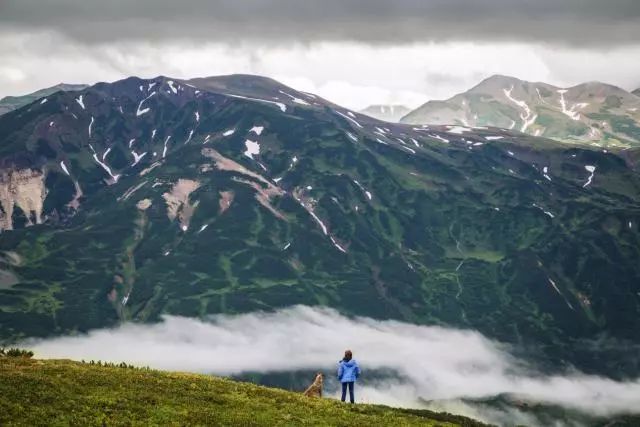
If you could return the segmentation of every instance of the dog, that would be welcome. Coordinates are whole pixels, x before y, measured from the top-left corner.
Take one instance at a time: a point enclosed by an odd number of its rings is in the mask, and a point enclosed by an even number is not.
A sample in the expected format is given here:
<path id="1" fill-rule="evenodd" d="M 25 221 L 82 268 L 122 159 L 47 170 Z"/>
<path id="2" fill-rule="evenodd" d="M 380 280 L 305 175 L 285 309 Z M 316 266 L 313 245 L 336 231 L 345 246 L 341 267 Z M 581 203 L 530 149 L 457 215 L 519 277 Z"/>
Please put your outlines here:
<path id="1" fill-rule="evenodd" d="M 323 381 L 323 374 L 318 372 L 312 384 L 307 388 L 303 394 L 308 397 L 322 397 Z"/>

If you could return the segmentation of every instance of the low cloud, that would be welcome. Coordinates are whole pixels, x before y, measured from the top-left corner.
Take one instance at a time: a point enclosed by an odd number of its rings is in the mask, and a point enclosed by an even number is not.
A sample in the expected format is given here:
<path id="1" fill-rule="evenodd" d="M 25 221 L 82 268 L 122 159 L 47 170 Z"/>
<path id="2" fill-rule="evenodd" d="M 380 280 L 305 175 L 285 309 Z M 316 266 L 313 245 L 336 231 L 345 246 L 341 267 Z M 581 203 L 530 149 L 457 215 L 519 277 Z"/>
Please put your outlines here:
<path id="1" fill-rule="evenodd" d="M 488 339 L 477 332 L 430 326 L 418 326 L 395 321 L 379 321 L 367 318 L 348 318 L 330 309 L 298 306 L 271 313 L 255 313 L 239 315 L 217 315 L 206 321 L 189 318 L 166 316 L 161 323 L 146 325 L 129 323 L 114 329 L 95 330 L 85 335 L 24 342 L 25 346 L 33 349 L 38 357 L 120 361 L 167 370 L 178 370 L 227 375 L 237 375 L 247 372 L 266 373 L 321 369 L 331 375 L 344 349 L 351 348 L 365 372 L 360 388 L 359 397 L 368 402 L 410 407 L 425 407 L 425 401 L 446 401 L 445 409 L 459 411 L 495 422 L 502 422 L 500 417 L 528 419 L 526 414 L 482 413 L 457 400 L 487 398 L 507 393 L 531 401 L 559 405 L 593 415 L 602 416 L 640 412 L 640 380 L 620 382 L 609 379 L 575 372 L 564 375 L 545 375 L 512 356 L 504 345 Z M 394 371 L 397 376 L 392 380 L 367 380 L 367 370 Z"/>

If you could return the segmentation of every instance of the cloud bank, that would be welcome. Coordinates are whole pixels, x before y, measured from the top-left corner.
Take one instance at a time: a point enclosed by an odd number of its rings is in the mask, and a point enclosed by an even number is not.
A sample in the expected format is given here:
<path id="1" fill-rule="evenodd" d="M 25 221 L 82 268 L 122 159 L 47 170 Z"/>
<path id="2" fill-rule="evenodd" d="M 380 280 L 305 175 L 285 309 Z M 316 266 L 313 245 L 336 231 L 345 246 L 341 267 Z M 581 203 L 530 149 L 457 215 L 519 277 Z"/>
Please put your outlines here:
<path id="1" fill-rule="evenodd" d="M 63 82 L 92 84 L 98 81 L 114 81 L 134 75 L 145 77 L 164 75 L 181 78 L 237 73 L 266 75 L 358 111 L 372 104 L 400 104 L 414 108 L 432 99 L 445 99 L 466 90 L 493 74 L 511 75 L 521 79 L 546 82 L 564 87 L 598 79 L 631 90 L 640 87 L 640 3 L 636 0 L 396 0 L 185 0 L 178 2 L 167 0 L 49 0 L 0 0 L 0 96 L 20 95 Z"/>
<path id="2" fill-rule="evenodd" d="M 126 324 L 114 329 L 96 330 L 85 335 L 26 342 L 24 346 L 32 348 L 38 357 L 120 361 L 167 370 L 178 370 L 227 375 L 255 372 L 263 373 L 321 369 L 331 377 L 344 349 L 351 348 L 365 373 L 360 386 L 360 398 L 368 402 L 410 407 L 424 407 L 424 401 L 486 398 L 506 393 L 532 401 L 554 404 L 600 416 L 640 412 L 640 379 L 624 382 L 574 372 L 563 375 L 546 375 L 514 358 L 505 346 L 488 339 L 477 332 L 430 326 L 419 326 L 393 321 L 378 321 L 367 318 L 349 318 L 329 309 L 298 306 L 271 313 L 253 313 L 233 316 L 220 314 L 206 321 L 189 318 L 167 316 L 159 323 L 150 325 Z M 385 370 L 395 372 L 398 379 L 381 383 L 367 379 L 367 370 Z"/>
<path id="3" fill-rule="evenodd" d="M 292 0 L 185 0 L 178 2 L 167 0 L 113 0 L 108 2 L 97 0 L 59 0 L 42 2 L 38 0 L 4 0 L 0 8 L 0 25 L 40 30 L 53 30 L 67 35 L 83 43 L 96 43 L 136 39 L 153 40 L 182 38 L 186 37 L 197 40 L 257 40 L 314 42 L 321 41 L 355 41 L 376 44 L 389 44 L 438 41 L 531 41 L 582 46 L 606 46 L 612 43 L 628 44 L 640 41 L 640 3 L 634 0 L 538 0 L 534 1 L 518 0 L 312 0 L 308 1 Z"/>

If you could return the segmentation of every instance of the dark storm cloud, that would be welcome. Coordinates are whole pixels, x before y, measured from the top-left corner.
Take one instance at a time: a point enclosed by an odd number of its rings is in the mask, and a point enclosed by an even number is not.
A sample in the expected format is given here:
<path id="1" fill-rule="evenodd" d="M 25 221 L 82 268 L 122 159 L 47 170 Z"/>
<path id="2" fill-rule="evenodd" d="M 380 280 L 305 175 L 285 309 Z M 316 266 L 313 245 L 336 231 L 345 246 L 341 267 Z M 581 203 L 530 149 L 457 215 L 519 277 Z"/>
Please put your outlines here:
<path id="1" fill-rule="evenodd" d="M 118 40 L 146 40 L 151 42 L 175 38 L 229 42 L 234 41 L 303 42 L 348 40 L 372 43 L 398 43 L 453 40 L 486 41 L 532 41 L 579 46 L 598 46 L 634 44 L 640 41 L 640 1 L 636 0 L 252 0 L 51 0 L 0 0 L 0 29 L 54 30 L 86 43 L 97 43 Z"/>

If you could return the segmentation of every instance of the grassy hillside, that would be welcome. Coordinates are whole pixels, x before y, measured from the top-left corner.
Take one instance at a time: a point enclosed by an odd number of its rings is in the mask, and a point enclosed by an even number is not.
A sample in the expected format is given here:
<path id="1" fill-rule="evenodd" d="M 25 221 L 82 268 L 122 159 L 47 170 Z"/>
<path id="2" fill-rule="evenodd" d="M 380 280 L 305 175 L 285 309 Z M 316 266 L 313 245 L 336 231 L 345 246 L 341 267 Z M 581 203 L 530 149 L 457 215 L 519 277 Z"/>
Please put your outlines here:
<path id="1" fill-rule="evenodd" d="M 1 357 L 0 363 L 0 425 L 171 425 L 322 425 L 431 426 L 481 426 L 482 424 L 462 417 L 419 410 L 405 410 L 376 405 L 351 405 L 331 400 L 306 398 L 300 394 L 209 376 L 184 373 L 165 372 L 116 366 L 101 366 L 64 360 L 37 360 L 9 357 Z"/>

